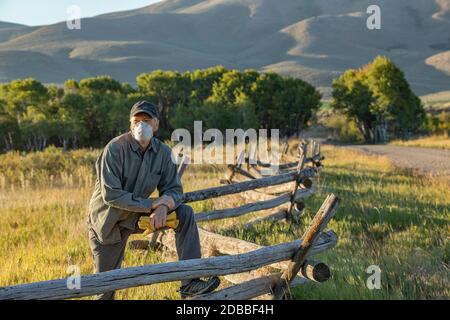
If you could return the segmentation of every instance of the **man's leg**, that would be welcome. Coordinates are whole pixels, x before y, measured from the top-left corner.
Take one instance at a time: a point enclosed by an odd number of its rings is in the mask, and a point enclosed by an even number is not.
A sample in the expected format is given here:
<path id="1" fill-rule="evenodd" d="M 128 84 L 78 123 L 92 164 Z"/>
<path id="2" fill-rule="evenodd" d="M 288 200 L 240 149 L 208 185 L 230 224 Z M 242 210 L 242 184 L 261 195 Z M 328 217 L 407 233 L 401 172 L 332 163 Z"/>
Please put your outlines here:
<path id="1" fill-rule="evenodd" d="M 123 260 L 127 241 L 132 231 L 127 229 L 121 229 L 121 235 L 122 241 L 116 244 L 108 245 L 101 244 L 97 239 L 93 231 L 89 228 L 89 244 L 91 248 L 93 258 L 94 266 L 94 272 L 96 273 L 108 271 L 115 269 L 119 269 Z M 111 291 L 93 297 L 97 300 L 114 300 L 115 291 Z"/>
<path id="2" fill-rule="evenodd" d="M 201 251 L 199 235 L 197 225 L 194 218 L 194 214 L 193 210 L 189 205 L 181 204 L 176 210 L 177 219 L 179 220 L 179 226 L 175 229 L 176 247 L 179 260 L 186 260 L 190 259 L 201 258 Z M 183 280 L 182 285 L 188 284 L 191 280 Z"/>

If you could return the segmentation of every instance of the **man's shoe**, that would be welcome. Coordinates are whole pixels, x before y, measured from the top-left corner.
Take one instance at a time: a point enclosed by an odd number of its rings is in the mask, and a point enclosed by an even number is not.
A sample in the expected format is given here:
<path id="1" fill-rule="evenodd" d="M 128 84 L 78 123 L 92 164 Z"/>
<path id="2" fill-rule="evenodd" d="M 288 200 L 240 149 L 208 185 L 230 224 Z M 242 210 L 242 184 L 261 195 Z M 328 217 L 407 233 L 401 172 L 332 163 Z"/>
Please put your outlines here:
<path id="1" fill-rule="evenodd" d="M 220 284 L 220 280 L 217 276 L 213 276 L 215 277 L 212 277 L 208 280 L 207 281 L 199 279 L 194 279 L 188 284 L 180 288 L 180 294 L 182 299 L 195 296 L 198 295 L 208 293 L 216 289 Z"/>

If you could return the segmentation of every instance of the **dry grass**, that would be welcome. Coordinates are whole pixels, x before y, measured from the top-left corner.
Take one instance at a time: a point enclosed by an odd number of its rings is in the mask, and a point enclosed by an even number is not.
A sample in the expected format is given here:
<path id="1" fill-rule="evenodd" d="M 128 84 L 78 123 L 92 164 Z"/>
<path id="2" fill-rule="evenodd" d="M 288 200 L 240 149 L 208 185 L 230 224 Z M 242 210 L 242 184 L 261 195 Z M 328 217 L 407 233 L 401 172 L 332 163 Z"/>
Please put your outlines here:
<path id="1" fill-rule="evenodd" d="M 435 148 L 446 149 L 450 149 L 450 139 L 447 133 L 439 135 L 434 135 L 420 138 L 411 140 L 396 140 L 391 142 L 390 144 L 399 146 L 416 147 Z"/>

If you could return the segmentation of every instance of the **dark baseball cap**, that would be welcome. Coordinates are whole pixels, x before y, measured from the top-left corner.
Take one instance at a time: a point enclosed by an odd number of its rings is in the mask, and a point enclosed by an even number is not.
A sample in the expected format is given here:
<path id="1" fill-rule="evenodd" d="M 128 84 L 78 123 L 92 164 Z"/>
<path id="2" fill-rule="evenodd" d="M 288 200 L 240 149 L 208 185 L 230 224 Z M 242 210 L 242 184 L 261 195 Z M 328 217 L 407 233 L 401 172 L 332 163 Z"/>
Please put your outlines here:
<path id="1" fill-rule="evenodd" d="M 145 101 L 139 101 L 132 106 L 130 113 L 130 118 L 139 113 L 145 113 L 151 116 L 152 117 L 160 119 L 159 118 L 159 113 L 156 106 L 153 104 L 149 102 Z"/>

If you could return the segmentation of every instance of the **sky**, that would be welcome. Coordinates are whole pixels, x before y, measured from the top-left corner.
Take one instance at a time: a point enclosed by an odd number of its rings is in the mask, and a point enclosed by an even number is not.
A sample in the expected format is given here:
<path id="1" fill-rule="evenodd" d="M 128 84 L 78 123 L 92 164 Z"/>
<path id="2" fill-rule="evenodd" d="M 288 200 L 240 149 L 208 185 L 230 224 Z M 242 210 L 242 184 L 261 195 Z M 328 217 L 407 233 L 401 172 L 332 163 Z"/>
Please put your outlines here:
<path id="1" fill-rule="evenodd" d="M 70 15 L 67 10 L 71 5 L 75 5 L 79 7 L 81 12 L 81 17 L 90 17 L 105 13 L 134 9 L 146 6 L 153 3 L 159 2 L 161 0 L 0 0 L 0 21 L 17 23 L 32 26 L 50 24 L 67 20 Z"/>

